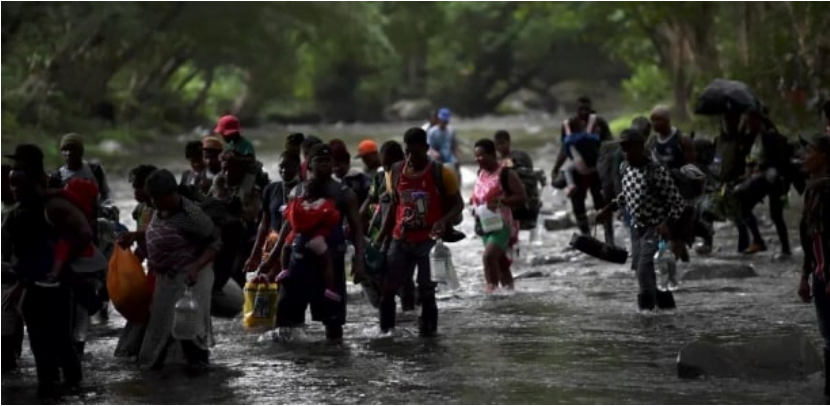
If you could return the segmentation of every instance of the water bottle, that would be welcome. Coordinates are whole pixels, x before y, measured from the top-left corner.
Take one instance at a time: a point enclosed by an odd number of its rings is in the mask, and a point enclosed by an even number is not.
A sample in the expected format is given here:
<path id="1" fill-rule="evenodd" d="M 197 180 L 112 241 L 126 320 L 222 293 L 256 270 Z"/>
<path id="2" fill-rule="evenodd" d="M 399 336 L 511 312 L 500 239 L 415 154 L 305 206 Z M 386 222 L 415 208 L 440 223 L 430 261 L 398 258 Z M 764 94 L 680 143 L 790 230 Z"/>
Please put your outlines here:
<path id="1" fill-rule="evenodd" d="M 174 318 L 172 334 L 175 339 L 180 340 L 192 340 L 196 338 L 197 334 L 197 322 L 198 304 L 193 296 L 191 288 L 187 287 L 182 298 L 176 302 L 174 312 Z"/>
<path id="2" fill-rule="evenodd" d="M 457 289 L 459 286 L 458 279 L 452 261 L 451 252 L 449 248 L 444 244 L 442 240 L 438 240 L 430 253 L 430 260 L 432 277 L 432 281 L 439 284 L 444 284 L 450 287 L 450 289 Z"/>
<path id="3" fill-rule="evenodd" d="M 658 250 L 654 257 L 655 270 L 659 276 L 658 277 L 658 288 L 664 291 L 669 290 L 673 290 L 677 284 L 675 280 L 676 266 L 676 261 L 673 253 L 668 248 L 668 244 L 664 239 L 658 242 Z"/>

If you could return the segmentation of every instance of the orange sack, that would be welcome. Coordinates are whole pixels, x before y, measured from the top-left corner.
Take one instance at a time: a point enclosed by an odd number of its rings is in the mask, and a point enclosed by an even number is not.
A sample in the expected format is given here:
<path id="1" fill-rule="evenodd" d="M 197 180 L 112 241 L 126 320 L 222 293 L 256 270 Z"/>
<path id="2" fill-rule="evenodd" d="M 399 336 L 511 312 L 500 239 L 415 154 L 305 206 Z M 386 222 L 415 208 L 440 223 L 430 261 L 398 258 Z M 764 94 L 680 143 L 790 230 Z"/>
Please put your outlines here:
<path id="1" fill-rule="evenodd" d="M 109 263 L 107 279 L 107 288 L 110 299 L 118 312 L 129 322 L 145 323 L 149 320 L 153 289 L 152 282 L 145 273 L 139 258 L 128 249 L 124 249 L 116 245 Z"/>

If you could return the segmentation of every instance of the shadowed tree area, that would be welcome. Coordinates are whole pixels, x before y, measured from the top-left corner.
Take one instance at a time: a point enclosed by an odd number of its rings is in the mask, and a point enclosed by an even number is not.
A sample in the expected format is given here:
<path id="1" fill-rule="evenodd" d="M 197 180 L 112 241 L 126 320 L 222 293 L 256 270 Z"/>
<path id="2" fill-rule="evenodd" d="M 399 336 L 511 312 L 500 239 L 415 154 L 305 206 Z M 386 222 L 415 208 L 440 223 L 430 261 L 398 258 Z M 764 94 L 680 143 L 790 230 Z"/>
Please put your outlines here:
<path id="1" fill-rule="evenodd" d="M 696 92 L 712 78 L 727 77 L 746 81 L 775 111 L 808 113 L 811 99 L 818 99 L 830 80 L 830 36 L 824 28 L 830 25 L 830 6 L 820 2 L 649 3 L 401 2 L 328 3 L 324 2 L 148 2 L 8 2 L 2 9 L 3 134 L 31 127 L 53 132 L 88 127 L 93 123 L 164 131 L 204 123 L 219 113 L 233 112 L 249 125 L 270 121 L 287 123 L 421 119 L 427 109 L 447 104 L 463 116 L 516 112 L 504 103 L 519 93 L 532 109 L 555 111 L 570 100 L 554 90 L 564 82 L 597 83 L 623 90 L 629 106 L 646 107 L 658 102 L 670 102 L 681 119 L 689 117 Z"/>

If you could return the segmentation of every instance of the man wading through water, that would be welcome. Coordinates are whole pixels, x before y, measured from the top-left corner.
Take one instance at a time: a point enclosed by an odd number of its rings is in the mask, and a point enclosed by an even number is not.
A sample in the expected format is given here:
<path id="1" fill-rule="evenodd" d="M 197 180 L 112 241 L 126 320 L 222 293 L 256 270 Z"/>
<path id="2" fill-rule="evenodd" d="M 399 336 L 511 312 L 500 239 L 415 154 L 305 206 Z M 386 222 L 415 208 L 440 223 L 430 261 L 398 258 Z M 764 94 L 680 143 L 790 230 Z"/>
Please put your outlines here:
<path id="1" fill-rule="evenodd" d="M 62 196 L 46 197 L 46 176 L 43 165 L 43 153 L 37 146 L 29 144 L 17 146 L 14 155 L 8 157 L 15 161 L 10 177 L 12 192 L 18 204 L 3 224 L 3 249 L 10 251 L 14 260 L 12 267 L 24 292 L 21 307 L 36 365 L 40 395 L 54 396 L 62 372 L 64 383 L 70 387 L 77 386 L 83 378 L 79 355 L 73 345 L 73 313 L 76 309 L 71 289 L 64 280 L 53 283 L 45 283 L 58 264 L 68 264 L 83 253 L 92 241 L 93 234 L 88 219 L 80 209 Z M 62 237 L 68 243 L 68 249 L 63 258 L 59 258 L 55 248 Z"/>
<path id="2" fill-rule="evenodd" d="M 644 133 L 647 139 L 647 153 L 650 153 L 653 161 L 665 167 L 675 181 L 675 185 L 679 188 L 680 184 L 678 180 L 685 177 L 679 172 L 683 166 L 696 164 L 696 152 L 692 140 L 683 134 L 676 127 L 672 126 L 670 111 L 666 106 L 656 106 L 651 113 L 651 122 L 655 134 L 651 137 Z M 693 202 L 687 202 L 686 211 L 681 220 L 671 232 L 672 238 L 671 245 L 672 251 L 681 261 L 689 261 L 689 256 L 686 244 L 691 244 L 694 240 L 694 229 L 696 218 L 693 212 L 694 208 Z M 676 276 L 672 272 L 669 276 L 669 286 L 677 287 Z M 691 196 L 685 196 L 691 200 Z"/>
<path id="3" fill-rule="evenodd" d="M 441 238 L 450 229 L 450 223 L 460 215 L 464 206 L 459 190 L 457 177 L 453 168 L 430 160 L 426 132 L 420 128 L 410 128 L 404 135 L 406 161 L 393 166 L 386 177 L 387 190 L 392 198 L 392 203 L 378 240 L 383 243 L 391 236 L 387 257 L 388 265 L 381 293 L 380 318 L 380 330 L 386 334 L 395 327 L 396 321 L 395 295 L 402 283 L 413 276 L 416 266 L 418 271 L 416 280 L 422 308 L 419 328 L 421 336 L 431 336 L 437 333 L 437 318 L 438 314 L 435 293 L 436 284 L 432 280 L 429 254 L 437 239 Z M 436 169 L 435 165 L 442 165 Z"/>
<path id="4" fill-rule="evenodd" d="M 590 159 L 590 168 L 584 173 L 579 173 L 572 168 L 565 169 L 571 171 L 575 187 L 570 194 L 573 213 L 581 233 L 590 234 L 590 225 L 587 216 L 585 202 L 588 192 L 590 192 L 596 209 L 603 207 L 605 203 L 601 182 L 596 169 L 601 143 L 611 140 L 612 136 L 606 121 L 595 115 L 590 98 L 582 96 L 578 100 L 578 108 L 575 116 L 563 123 L 561 131 L 560 148 L 552 172 L 552 179 L 557 179 L 562 168 L 569 156 L 570 150 L 577 149 L 581 155 Z M 575 143 L 575 148 L 568 148 L 568 138 L 572 135 L 593 134 L 598 135 L 598 142 L 593 143 L 585 142 L 580 142 L 578 147 Z M 609 217 L 603 224 L 605 231 L 605 241 L 613 244 L 613 228 Z M 587 150 L 582 148 L 583 145 L 588 146 Z"/>
<path id="5" fill-rule="evenodd" d="M 331 258 L 339 295 L 343 299 L 338 302 L 327 299 L 324 295 L 326 287 L 320 265 L 314 262 L 315 255 L 307 255 L 304 238 L 296 238 L 290 254 L 289 276 L 281 282 L 278 300 L 276 328 L 300 328 L 304 326 L 306 309 L 310 304 L 313 320 L 322 322 L 325 326 L 327 340 L 341 340 L 346 317 L 345 235 L 343 225 L 339 225 L 333 228 L 326 239 L 327 251 Z M 309 152 L 309 171 L 312 176 L 295 187 L 291 194 L 291 198 L 305 195 L 307 189 L 320 193 L 323 198 L 333 199 L 339 210 L 344 215 L 352 232 L 355 254 L 352 269 L 356 283 L 364 279 L 364 248 L 365 240 L 359 214 L 359 204 L 353 192 L 346 186 L 332 179 L 333 160 L 331 148 L 328 144 L 316 144 Z M 259 268 L 259 272 L 274 279 L 279 272 L 275 266 L 280 263 L 282 249 L 290 229 L 288 222 L 284 222 L 278 241 L 268 258 Z"/>
<path id="6" fill-rule="evenodd" d="M 661 292 L 657 291 L 654 256 L 658 249 L 658 240 L 668 238 L 670 227 L 680 218 L 685 206 L 685 202 L 668 171 L 662 166 L 651 161 L 645 150 L 645 136 L 637 130 L 627 129 L 620 135 L 620 144 L 626 161 L 621 165 L 622 185 L 623 191 L 612 203 L 599 211 L 596 217 L 597 222 L 605 221 L 616 209 L 626 209 L 631 216 L 632 267 L 636 272 L 640 291 L 637 298 L 639 309 L 644 310 L 652 310 L 656 305 L 661 308 L 672 308 L 674 303 L 671 292 Z"/>
<path id="7" fill-rule="evenodd" d="M 804 254 L 803 270 L 798 292 L 799 296 L 808 304 L 812 297 L 815 304 L 819 329 L 824 342 L 825 386 L 824 391 L 826 401 L 830 402 L 830 375 L 827 370 L 830 363 L 830 284 L 827 279 L 830 274 L 830 262 L 827 257 L 830 247 L 830 207 L 827 202 L 830 201 L 830 135 L 818 135 L 804 141 L 807 145 L 803 163 L 803 168 L 809 177 L 804 195 L 804 205 L 800 227 L 800 236 Z M 812 289 L 810 285 L 812 278 Z"/>

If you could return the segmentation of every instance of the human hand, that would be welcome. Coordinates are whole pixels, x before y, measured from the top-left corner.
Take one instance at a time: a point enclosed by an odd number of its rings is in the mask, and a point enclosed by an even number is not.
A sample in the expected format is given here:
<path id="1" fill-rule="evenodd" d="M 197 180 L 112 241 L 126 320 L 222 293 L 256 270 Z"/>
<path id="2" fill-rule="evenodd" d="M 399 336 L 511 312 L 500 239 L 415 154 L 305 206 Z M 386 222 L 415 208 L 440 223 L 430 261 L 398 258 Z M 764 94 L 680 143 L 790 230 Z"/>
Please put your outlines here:
<path id="1" fill-rule="evenodd" d="M 487 201 L 487 207 L 490 211 L 494 211 L 497 210 L 500 204 L 500 197 L 494 197 Z"/>
<path id="2" fill-rule="evenodd" d="M 599 224 L 604 223 L 610 219 L 613 212 L 610 205 L 605 207 L 596 212 L 595 219 L 595 224 Z"/>
<path id="3" fill-rule="evenodd" d="M 668 239 L 670 232 L 669 228 L 666 222 L 662 222 L 657 226 L 655 232 L 656 230 L 657 235 L 664 239 Z"/>
<path id="4" fill-rule="evenodd" d="M 431 237 L 434 238 L 440 238 L 445 234 L 446 230 L 446 222 L 442 220 L 435 223 L 432 228 L 431 233 Z"/>

